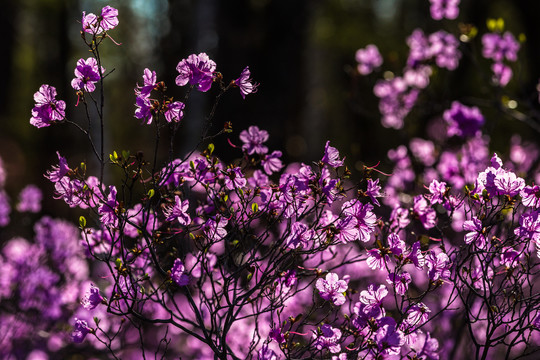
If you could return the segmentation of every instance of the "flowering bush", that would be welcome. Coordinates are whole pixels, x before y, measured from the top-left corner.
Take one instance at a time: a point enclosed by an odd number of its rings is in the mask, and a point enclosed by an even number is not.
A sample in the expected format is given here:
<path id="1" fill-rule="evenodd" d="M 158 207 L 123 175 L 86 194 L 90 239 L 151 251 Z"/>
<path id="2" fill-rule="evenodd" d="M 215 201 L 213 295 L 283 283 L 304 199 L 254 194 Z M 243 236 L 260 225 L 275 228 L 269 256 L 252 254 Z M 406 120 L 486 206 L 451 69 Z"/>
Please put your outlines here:
<path id="1" fill-rule="evenodd" d="M 40 127 L 66 123 L 74 126 L 86 136 L 99 166 L 93 170 L 58 152 L 58 163 L 45 175 L 53 184 L 56 198 L 86 213 L 79 218 L 79 229 L 65 222 L 46 217 L 36 222 L 34 242 L 19 238 L 10 239 L 2 248 L 3 285 L 0 292 L 2 340 L 1 354 L 7 358 L 58 358 L 78 350 L 84 357 L 141 358 L 147 357 L 209 359 L 386 359 L 493 358 L 525 356 L 538 350 L 540 323 L 540 293 L 538 289 L 540 258 L 540 188 L 529 179 L 538 173 L 537 148 L 513 137 L 511 158 L 506 162 L 488 150 L 489 138 L 481 132 L 487 121 L 480 109 L 456 102 L 440 115 L 445 131 L 434 140 L 415 138 L 387 154 L 395 166 L 390 176 L 373 167 L 364 167 L 354 182 L 339 151 L 327 142 L 318 160 L 311 164 L 284 164 L 280 150 L 270 151 L 266 143 L 271 134 L 255 125 L 241 131 L 237 141 L 229 122 L 216 133 L 209 133 L 221 94 L 237 86 L 243 99 L 258 89 L 247 66 L 237 78 L 227 83 L 207 53 L 194 54 L 178 62 L 175 85 L 186 88 L 184 99 L 175 101 L 154 70 L 144 69 L 142 86 L 134 86 L 135 118 L 159 130 L 168 127 L 170 136 L 164 145 L 158 135 L 154 155 L 106 150 L 103 111 L 106 99 L 91 97 L 93 91 L 103 91 L 105 72 L 99 50 L 119 22 L 117 10 L 106 5 L 99 16 L 83 13 L 81 35 L 93 56 L 77 61 L 72 86 L 84 107 L 96 106 L 96 117 L 87 111 L 85 125 L 69 120 L 53 86 L 43 85 L 36 94 L 30 124 Z M 383 126 L 401 128 L 436 69 L 456 70 L 462 55 L 458 38 L 442 30 L 427 36 L 418 28 L 407 40 L 410 50 L 403 77 L 381 80 L 373 88 L 379 99 Z M 177 154 L 173 147 L 193 88 L 216 98 L 196 148 L 188 154 Z M 512 35 L 483 36 L 484 56 L 501 65 L 503 60 L 514 61 L 519 48 Z M 358 72 L 363 75 L 376 71 L 384 62 L 375 45 L 357 52 Z M 29 186 L 21 192 L 17 211 L 40 212 L 40 190 Z M 459 1 L 430 1 L 434 20 L 457 18 Z M 220 160 L 212 140 L 226 135 L 238 158 L 230 164 Z M 3 187 L 5 173 L 0 165 L 0 226 L 9 224 L 10 204 Z M 500 75 L 492 85 L 505 86 L 511 78 Z M 117 183 L 106 181 L 105 173 L 118 173 Z M 97 124 L 101 131 L 97 140 L 89 129 Z M 168 147 L 168 157 L 160 159 L 160 146 Z"/>

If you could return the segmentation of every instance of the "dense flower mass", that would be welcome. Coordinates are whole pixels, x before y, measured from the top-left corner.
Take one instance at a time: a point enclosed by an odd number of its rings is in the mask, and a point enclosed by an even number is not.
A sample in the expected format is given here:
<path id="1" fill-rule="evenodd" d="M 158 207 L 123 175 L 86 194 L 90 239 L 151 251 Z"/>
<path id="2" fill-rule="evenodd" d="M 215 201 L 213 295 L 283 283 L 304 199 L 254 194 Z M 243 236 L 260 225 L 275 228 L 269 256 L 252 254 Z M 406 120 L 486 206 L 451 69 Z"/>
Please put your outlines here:
<path id="1" fill-rule="evenodd" d="M 253 125 L 235 135 L 230 121 L 215 132 L 214 112 L 222 94 L 237 86 L 242 97 L 257 91 L 248 67 L 235 79 L 226 82 L 206 54 L 192 55 L 178 63 L 176 82 L 185 102 L 175 101 L 155 71 L 145 68 L 141 85 L 135 85 L 135 117 L 155 126 L 154 153 L 119 151 L 89 129 L 96 120 L 104 123 L 103 111 L 85 113 L 86 119 L 65 120 L 87 136 L 96 159 L 70 167 L 66 158 L 57 153 L 59 163 L 45 174 L 54 188 L 54 196 L 78 212 L 78 227 L 49 217 L 33 220 L 41 208 L 41 191 L 32 185 L 23 188 L 14 207 L 7 186 L 6 173 L 0 160 L 0 358 L 60 358 L 64 356 L 137 359 L 146 357 L 204 359 L 367 359 L 512 358 L 540 352 L 540 295 L 538 289 L 540 258 L 540 147 L 518 136 L 510 137 L 510 156 L 491 150 L 490 138 L 482 132 L 496 110 L 523 120 L 527 103 L 520 100 L 518 113 L 509 95 L 499 96 L 512 75 L 508 62 L 516 61 L 518 46 L 510 33 L 487 24 L 493 33 L 482 36 L 483 52 L 489 64 L 476 63 L 487 70 L 484 87 L 493 86 L 498 99 L 483 102 L 470 95 L 466 98 L 480 107 L 467 107 L 457 100 L 431 101 L 439 83 L 460 65 L 461 57 L 474 57 L 467 44 L 476 32 L 461 23 L 459 36 L 442 30 L 427 34 L 418 28 L 406 39 L 409 50 L 401 73 L 386 71 L 374 87 L 384 127 L 400 129 L 402 142 L 388 152 L 389 163 L 368 167 L 356 158 L 353 167 L 328 140 L 321 149 L 322 157 L 303 163 L 287 163 L 280 150 L 269 149 L 269 132 Z M 72 86 L 86 106 L 89 99 L 101 110 L 102 98 L 83 95 L 104 85 L 99 47 L 118 22 L 116 10 L 106 5 L 99 16 L 83 13 L 83 39 L 93 56 L 78 61 Z M 179 156 L 177 142 L 193 88 L 206 93 L 214 82 L 219 89 L 196 147 Z M 65 119 L 65 102 L 56 99 L 56 89 L 44 84 L 35 95 L 31 124 L 42 127 Z M 358 72 L 353 71 L 354 79 L 382 66 L 382 58 L 373 44 L 357 52 Z M 456 19 L 459 0 L 430 0 L 432 19 Z M 420 125 L 409 125 L 407 117 L 422 118 Z M 223 149 L 217 138 L 224 135 L 230 147 Z M 14 235 L 17 226 L 25 226 L 20 235 Z M 225 150 L 230 161 L 219 159 Z M 498 106 L 485 111 L 494 100 Z M 393 66 L 401 57 L 392 55 Z M 89 43 L 84 33 L 93 34 Z"/>

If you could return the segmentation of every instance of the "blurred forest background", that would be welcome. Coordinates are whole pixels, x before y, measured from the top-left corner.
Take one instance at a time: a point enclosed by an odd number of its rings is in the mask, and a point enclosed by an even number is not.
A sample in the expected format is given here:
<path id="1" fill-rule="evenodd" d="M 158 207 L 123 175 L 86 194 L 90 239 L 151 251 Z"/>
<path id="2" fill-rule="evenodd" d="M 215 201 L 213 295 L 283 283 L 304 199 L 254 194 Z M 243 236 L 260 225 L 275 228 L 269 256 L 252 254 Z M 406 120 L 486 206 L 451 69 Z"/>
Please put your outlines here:
<path id="1" fill-rule="evenodd" d="M 45 190 L 45 211 L 56 208 L 72 219 L 65 204 L 51 200 L 53 187 L 43 178 L 43 173 L 57 162 L 56 151 L 60 151 L 72 166 L 86 160 L 92 166 L 90 147 L 83 136 L 67 125 L 38 129 L 29 124 L 34 92 L 44 83 L 57 87 L 58 98 L 67 101 L 68 118 L 82 121 L 83 108 L 75 108 L 76 96 L 70 85 L 76 60 L 90 56 L 80 36 L 82 10 L 98 14 L 106 4 L 118 8 L 120 25 L 110 33 L 121 47 L 107 41 L 102 45 L 103 64 L 107 71 L 116 69 L 106 80 L 107 151 L 118 150 L 145 151 L 150 155 L 154 136 L 153 127 L 142 126 L 133 116 L 135 110 L 133 89 L 146 67 L 157 71 L 158 79 L 166 82 L 170 91 L 181 99 L 184 90 L 174 86 L 177 62 L 192 53 L 207 52 L 227 81 L 237 77 L 245 66 L 250 65 L 253 79 L 261 84 L 258 93 L 243 100 L 235 88 L 221 99 L 214 125 L 217 132 L 225 121 L 232 121 L 234 132 L 229 139 L 238 145 L 238 133 L 252 124 L 270 132 L 269 148 L 284 150 L 284 160 L 310 162 L 320 159 L 327 139 L 347 157 L 349 166 L 353 169 L 385 159 L 387 150 L 407 141 L 411 136 L 424 136 L 426 123 L 449 107 L 452 101 L 467 99 L 466 104 L 482 106 L 494 146 L 507 149 L 509 132 L 520 131 L 537 142 L 540 135 L 496 110 L 490 100 L 501 97 L 489 86 L 490 62 L 473 62 L 470 54 L 481 55 L 481 34 L 486 32 L 486 19 L 503 17 L 507 28 L 517 37 L 522 32 L 528 36 L 519 53 L 519 62 L 513 65 L 514 78 L 505 90 L 525 100 L 518 105 L 538 111 L 536 88 L 540 74 L 540 0 L 461 0 L 459 19 L 436 22 L 429 17 L 429 0 L 78 0 L 2 0 L 0 25 L 2 37 L 2 85 L 0 89 L 0 153 L 8 172 L 7 188 L 14 195 L 27 183 L 35 183 Z M 407 118 L 405 128 L 399 131 L 381 128 L 377 99 L 371 91 L 382 72 L 365 77 L 357 76 L 354 57 L 356 50 L 374 42 L 384 57 L 383 70 L 400 74 L 407 57 L 406 38 L 418 27 L 429 33 L 442 29 L 457 35 L 459 22 L 478 26 L 479 35 L 463 48 L 464 55 L 457 71 L 441 70 L 431 78 L 432 84 L 422 94 L 418 105 Z M 213 89 L 208 93 L 192 93 L 177 145 L 178 156 L 190 150 L 196 143 L 217 90 Z M 216 151 L 225 161 L 240 156 L 223 138 L 216 142 Z"/>

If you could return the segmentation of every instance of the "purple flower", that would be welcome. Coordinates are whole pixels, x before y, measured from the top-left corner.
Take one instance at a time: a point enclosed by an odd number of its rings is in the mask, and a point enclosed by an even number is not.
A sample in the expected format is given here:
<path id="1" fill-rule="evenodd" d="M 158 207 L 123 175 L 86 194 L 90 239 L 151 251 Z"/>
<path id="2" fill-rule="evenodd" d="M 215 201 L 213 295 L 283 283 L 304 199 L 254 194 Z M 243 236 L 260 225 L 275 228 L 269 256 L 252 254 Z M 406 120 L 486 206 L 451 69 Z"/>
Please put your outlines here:
<path id="1" fill-rule="evenodd" d="M 282 152 L 280 151 L 273 151 L 271 154 L 267 154 L 263 160 L 261 160 L 261 164 L 266 174 L 271 175 L 272 173 L 280 171 L 283 167 L 284 166 L 280 158 L 282 156 Z"/>
<path id="2" fill-rule="evenodd" d="M 406 293 L 408 289 L 408 284 L 410 284 L 412 280 L 410 274 L 404 271 L 400 274 L 393 273 L 389 273 L 387 279 L 386 278 L 387 283 L 393 286 L 397 295 L 405 296 Z"/>
<path id="3" fill-rule="evenodd" d="M 355 58 L 358 63 L 357 69 L 360 74 L 365 75 L 369 74 L 376 68 L 380 67 L 383 63 L 383 59 L 376 45 L 371 44 L 366 46 L 366 48 L 357 50 Z"/>
<path id="4" fill-rule="evenodd" d="M 518 195 L 525 186 L 525 181 L 523 178 L 517 177 L 515 173 L 508 171 L 502 170 L 494 177 L 493 183 L 499 195 L 507 195 L 511 197 Z"/>
<path id="5" fill-rule="evenodd" d="M 93 35 L 97 35 L 101 33 L 112 29 L 117 26 L 119 22 L 117 18 L 118 14 L 118 10 L 109 6 L 105 6 L 102 10 L 99 17 L 92 13 L 87 14 L 83 11 L 82 23 L 82 27 L 83 31 L 89 33 Z"/>
<path id="6" fill-rule="evenodd" d="M 338 232 L 336 235 L 336 239 L 344 243 L 350 242 L 358 239 L 360 235 L 358 228 L 358 223 L 357 219 L 353 216 L 346 216 L 341 218 L 335 222 L 335 227 Z"/>
<path id="7" fill-rule="evenodd" d="M 431 337 L 430 333 L 428 332 L 425 334 L 419 334 L 420 339 L 416 343 L 421 346 L 421 350 L 417 351 L 417 355 L 419 359 L 430 360 L 439 360 L 439 353 L 438 355 L 439 347 L 439 343 L 437 339 Z"/>
<path id="8" fill-rule="evenodd" d="M 423 31 L 420 29 L 415 29 L 411 35 L 407 39 L 407 44 L 409 47 L 409 55 L 407 61 L 407 66 L 414 68 L 419 64 L 425 61 L 430 58 L 429 47 L 429 42 Z"/>
<path id="9" fill-rule="evenodd" d="M 97 306 L 103 302 L 104 298 L 100 295 L 99 290 L 94 284 L 91 284 L 90 287 L 83 298 L 81 299 L 81 303 L 86 310 L 92 310 L 96 308 Z"/>
<path id="10" fill-rule="evenodd" d="M 135 90 L 137 96 L 145 97 L 149 97 L 152 90 L 156 87 L 157 81 L 157 76 L 155 71 L 152 71 L 147 68 L 144 69 L 143 80 L 143 84 L 142 88 L 139 84 Z"/>
<path id="11" fill-rule="evenodd" d="M 84 320 L 79 319 L 75 318 L 75 322 L 74 329 L 71 335 L 73 342 L 78 343 L 82 343 L 82 342 L 86 336 L 91 330 L 88 326 L 87 322 Z"/>
<path id="12" fill-rule="evenodd" d="M 144 121 L 146 121 L 147 125 L 152 123 L 153 119 L 152 110 L 153 112 L 153 105 L 150 99 L 146 97 L 141 96 L 137 96 L 136 99 L 136 104 L 137 108 L 135 111 L 135 117 Z"/>
<path id="13" fill-rule="evenodd" d="M 166 109 L 164 114 L 166 121 L 170 123 L 173 122 L 178 122 L 184 117 L 183 110 L 185 108 L 185 104 L 181 102 L 177 101 L 175 102 L 169 103 L 165 105 Z"/>
<path id="14" fill-rule="evenodd" d="M 84 186 L 81 181 L 76 179 L 72 180 L 67 176 L 65 176 L 55 183 L 55 198 L 58 199 L 62 198 L 70 207 L 75 207 L 80 205 L 81 201 L 80 195 L 83 190 Z"/>
<path id="15" fill-rule="evenodd" d="M 468 244 L 475 242 L 475 244 L 478 248 L 482 249 L 485 247 L 487 239 L 482 226 L 482 222 L 476 217 L 474 217 L 470 220 L 466 220 L 463 224 L 463 229 L 469 232 L 465 236 L 465 243 Z"/>
<path id="16" fill-rule="evenodd" d="M 379 178 L 374 181 L 371 179 L 367 179 L 367 186 L 366 195 L 369 196 L 373 204 L 377 205 L 375 206 L 380 206 L 380 204 L 376 197 L 380 197 L 382 196 L 380 192 L 381 188 L 381 186 L 379 186 Z"/>
<path id="17" fill-rule="evenodd" d="M 437 220 L 437 216 L 435 210 L 431 208 L 426 199 L 422 195 L 418 195 L 414 197 L 414 202 L 413 209 L 415 213 L 419 218 L 423 225 L 425 229 L 429 229 L 433 228 L 436 224 Z"/>
<path id="18" fill-rule="evenodd" d="M 445 111 L 443 115 L 444 120 L 448 123 L 448 136 L 456 135 L 462 137 L 474 136 L 479 132 L 485 121 L 483 116 L 477 107 L 468 107 L 456 101 L 453 101 L 451 109 Z"/>
<path id="19" fill-rule="evenodd" d="M 432 141 L 426 140 L 419 138 L 413 138 L 410 142 L 410 147 L 411 151 L 417 160 L 418 159 L 424 166 L 431 166 L 436 162 L 435 155 L 435 146 Z"/>
<path id="20" fill-rule="evenodd" d="M 184 286 L 189 284 L 189 277 L 185 272 L 185 267 L 181 260 L 177 258 L 174 262 L 173 266 L 171 270 L 171 279 L 179 286 Z"/>
<path id="21" fill-rule="evenodd" d="M 313 338 L 315 338 L 315 346 L 318 350 L 322 350 L 326 348 L 332 353 L 338 353 L 342 350 L 339 341 L 342 335 L 342 331 L 327 324 L 325 324 L 320 327 L 320 334 L 313 334 Z"/>
<path id="22" fill-rule="evenodd" d="M 430 47 L 429 49 L 431 57 L 435 59 L 435 62 L 438 67 L 445 68 L 449 70 L 455 70 L 459 64 L 459 60 L 461 57 L 461 53 L 458 48 L 459 46 L 459 41 L 455 37 L 455 36 L 442 30 L 430 35 L 429 38 Z"/>
<path id="23" fill-rule="evenodd" d="M 526 206 L 531 208 L 536 209 L 540 206 L 540 186 L 536 185 L 531 185 L 533 186 L 526 186 L 521 190 L 520 195 L 522 198 L 522 204 Z"/>
<path id="24" fill-rule="evenodd" d="M 225 182 L 225 187 L 230 190 L 239 189 L 245 187 L 247 183 L 247 181 L 242 173 L 241 169 L 240 167 L 236 167 L 234 168 L 230 168 L 226 169 L 225 174 L 224 180 Z"/>
<path id="25" fill-rule="evenodd" d="M 299 247 L 302 248 L 306 246 L 310 240 L 312 240 L 315 234 L 313 230 L 309 228 L 306 224 L 300 222 L 296 222 L 292 224 L 290 230 L 290 234 L 285 238 L 285 243 L 289 248 L 294 249 Z"/>
<path id="26" fill-rule="evenodd" d="M 277 327 L 278 328 L 273 328 L 269 333 L 269 338 L 276 341 L 279 344 L 281 344 L 285 342 L 286 341 L 284 335 L 281 330 L 281 328 Z"/>
<path id="27" fill-rule="evenodd" d="M 114 186 L 109 186 L 109 194 L 106 202 L 99 207 L 98 212 L 100 216 L 100 220 L 103 225 L 117 227 L 118 225 L 118 217 L 116 213 L 119 204 L 116 199 L 117 191 Z"/>
<path id="28" fill-rule="evenodd" d="M 269 137 L 269 133 L 265 130 L 261 130 L 256 126 L 249 126 L 248 130 L 244 130 L 240 133 L 239 138 L 243 142 L 242 149 L 247 152 L 248 155 L 252 155 L 255 153 L 262 155 L 266 154 L 268 151 L 267 147 L 262 144 L 267 141 Z"/>
<path id="29" fill-rule="evenodd" d="M 66 175 L 67 175 L 70 170 L 71 170 L 68 165 L 67 162 L 66 158 L 61 156 L 59 152 L 57 152 L 57 155 L 59 160 L 59 164 L 58 166 L 54 166 L 53 165 L 52 170 L 47 171 L 45 177 L 49 179 L 51 182 L 56 183 Z"/>
<path id="30" fill-rule="evenodd" d="M 514 234 L 522 238 L 529 239 L 533 240 L 539 247 L 540 243 L 540 217 L 538 211 L 531 211 L 525 213 L 520 216 L 519 223 L 520 226 L 514 230 Z"/>
<path id="31" fill-rule="evenodd" d="M 445 194 L 447 190 L 445 182 L 439 182 L 438 180 L 434 180 L 430 183 L 429 188 L 429 190 L 432 195 L 430 199 L 432 205 L 435 204 L 439 203 L 443 203 Z"/>
<path id="32" fill-rule="evenodd" d="M 419 240 L 412 245 L 410 253 L 408 255 L 407 259 L 408 259 L 413 262 L 413 263 L 418 270 L 422 270 L 425 264 L 425 257 L 422 253 L 421 248 L 421 244 Z"/>
<path id="33" fill-rule="evenodd" d="M 426 305 L 420 302 L 410 307 L 407 312 L 406 317 L 404 321 L 404 325 L 406 325 L 408 331 L 411 332 L 411 328 L 415 328 L 415 329 L 419 328 L 428 321 L 429 315 L 431 311 Z"/>
<path id="34" fill-rule="evenodd" d="M 66 105 L 64 101 L 55 99 L 56 95 L 57 95 L 55 87 L 45 84 L 40 87 L 39 91 L 34 94 L 35 106 L 32 110 L 32 116 L 29 123 L 39 128 L 44 127 L 48 127 L 53 121 L 62 121 L 65 117 L 65 111 Z"/>
<path id="35" fill-rule="evenodd" d="M 377 222 L 377 218 L 373 212 L 373 205 L 369 204 L 363 204 L 359 201 L 355 199 L 347 202 L 343 204 L 342 209 L 344 215 L 349 216 L 354 216 L 357 221 L 360 241 L 366 242 L 370 240 L 371 234 L 375 229 Z"/>
<path id="36" fill-rule="evenodd" d="M 5 191 L 4 190 L 0 190 L 0 226 L 4 227 L 8 225 L 10 221 L 10 217 L 9 217 L 11 210 L 11 208 L 9 204 L 9 198 Z"/>
<path id="37" fill-rule="evenodd" d="M 347 290 L 348 286 L 347 281 L 343 280 L 339 280 L 338 274 L 332 273 L 328 273 L 325 278 L 326 279 L 319 278 L 316 283 L 316 287 L 319 291 L 319 295 L 324 299 L 332 302 L 334 305 L 339 306 L 345 303 L 345 297 L 343 293 Z"/>
<path id="38" fill-rule="evenodd" d="M 258 352 L 258 360 L 278 360 L 279 358 L 273 350 L 268 348 L 268 344 L 264 343 L 261 348 Z"/>
<path id="39" fill-rule="evenodd" d="M 177 194 L 175 197 L 175 205 L 166 207 L 163 211 L 166 217 L 166 221 L 171 221 L 176 220 L 182 225 L 187 226 L 191 223 L 191 218 L 187 212 L 189 208 L 189 202 L 187 199 L 182 202 Z"/>
<path id="40" fill-rule="evenodd" d="M 487 33 L 483 35 L 482 40 L 483 48 L 482 53 L 485 58 L 490 59 L 498 63 L 502 62 L 505 59 L 512 62 L 517 60 L 517 53 L 520 49 L 520 45 L 519 43 L 510 32 L 506 32 L 502 35 L 497 33 Z"/>
<path id="41" fill-rule="evenodd" d="M 33 185 L 28 185 L 20 192 L 19 197 L 19 202 L 17 206 L 17 211 L 22 212 L 27 212 L 38 213 L 41 209 L 41 201 L 43 196 L 41 190 L 37 186 Z"/>
<path id="42" fill-rule="evenodd" d="M 517 251 L 511 247 L 504 247 L 501 251 L 500 260 L 502 265 L 508 268 L 512 268 L 516 267 L 520 260 L 521 256 L 521 254 Z"/>
<path id="43" fill-rule="evenodd" d="M 401 351 L 401 347 L 405 344 L 405 337 L 402 331 L 397 329 L 397 325 L 394 319 L 390 317 L 384 317 L 377 322 L 379 327 L 375 335 L 375 340 L 379 349 L 383 354 L 390 355 L 399 355 Z"/>
<path id="44" fill-rule="evenodd" d="M 456 19 L 459 14 L 459 10 L 458 5 L 459 7 L 460 0 L 430 0 L 431 6 L 430 4 L 430 9 L 431 17 L 435 20 L 440 20 L 444 18 L 451 19 L 451 20 Z"/>
<path id="45" fill-rule="evenodd" d="M 384 270 L 385 268 L 385 264 L 389 261 L 389 257 L 383 250 L 379 249 L 372 249 L 368 251 L 368 257 L 366 260 L 366 265 L 373 270 Z"/>
<path id="46" fill-rule="evenodd" d="M 91 57 L 86 60 L 80 59 L 77 61 L 77 65 L 74 71 L 76 77 L 72 80 L 71 85 L 75 90 L 83 90 L 87 92 L 93 92 L 95 89 L 95 83 L 101 79 L 100 74 L 97 62 L 95 58 Z M 101 74 L 105 73 L 105 69 L 101 67 Z"/>
<path id="47" fill-rule="evenodd" d="M 432 281 L 436 281 L 440 279 L 448 279 L 450 276 L 450 268 L 452 264 L 449 258 L 445 253 L 441 252 L 436 254 L 431 250 L 425 258 L 426 265 L 428 269 L 428 276 Z"/>
<path id="48" fill-rule="evenodd" d="M 491 67 L 492 70 L 494 75 L 493 75 L 492 79 L 494 83 L 495 84 L 504 87 L 508 84 L 512 77 L 513 73 L 511 68 L 501 62 L 495 62 Z"/>
<path id="49" fill-rule="evenodd" d="M 200 53 L 199 55 L 193 54 L 186 59 L 181 60 L 178 64 L 176 68 L 179 74 L 176 78 L 176 84 L 179 86 L 183 86 L 189 83 L 191 85 L 197 85 L 197 89 L 200 91 L 205 92 L 209 90 L 213 81 L 213 74 L 216 68 L 216 63 L 210 59 L 206 53 Z"/>
<path id="50" fill-rule="evenodd" d="M 385 285 L 380 285 L 376 290 L 374 284 L 369 284 L 368 289 L 360 292 L 359 300 L 362 304 L 366 305 L 366 312 L 370 312 L 372 308 L 382 307 L 382 300 L 388 295 L 388 291 Z"/>
<path id="51" fill-rule="evenodd" d="M 204 223 L 203 227 L 203 231 L 206 236 L 208 240 L 217 242 L 224 238 L 227 234 L 225 227 L 228 222 L 226 218 L 220 218 L 218 222 L 211 218 Z"/>
<path id="52" fill-rule="evenodd" d="M 390 250 L 393 254 L 398 256 L 404 253 L 405 251 L 406 245 L 404 241 L 400 238 L 398 234 L 394 233 L 390 233 L 388 237 L 388 243 Z"/>
<path id="53" fill-rule="evenodd" d="M 344 162 L 344 159 L 342 160 L 339 159 L 339 151 L 335 148 L 329 145 L 330 141 L 327 141 L 325 147 L 324 155 L 321 161 L 323 163 L 335 168 L 343 166 Z"/>
<path id="54" fill-rule="evenodd" d="M 241 95 L 245 100 L 245 96 L 252 93 L 255 93 L 259 84 L 254 82 L 253 81 L 250 77 L 250 74 L 249 67 L 246 67 L 241 73 L 239 78 L 238 78 L 233 82 L 239 87 L 241 94 Z"/>

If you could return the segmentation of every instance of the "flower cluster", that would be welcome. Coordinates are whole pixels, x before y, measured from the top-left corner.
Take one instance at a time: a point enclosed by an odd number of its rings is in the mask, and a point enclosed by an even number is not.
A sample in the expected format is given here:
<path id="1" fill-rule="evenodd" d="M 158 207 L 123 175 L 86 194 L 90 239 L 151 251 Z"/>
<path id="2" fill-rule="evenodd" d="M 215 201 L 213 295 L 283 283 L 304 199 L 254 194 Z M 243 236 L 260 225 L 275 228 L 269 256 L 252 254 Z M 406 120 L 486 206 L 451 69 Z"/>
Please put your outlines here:
<path id="1" fill-rule="evenodd" d="M 96 149 L 92 133 L 76 123 L 91 145 L 99 165 L 96 174 L 85 162 L 75 168 L 58 152 L 58 164 L 44 175 L 53 183 L 56 198 L 85 214 L 79 217 L 79 228 L 46 216 L 35 223 L 33 242 L 21 237 L 7 239 L 0 252 L 0 321 L 0 357 L 30 357 L 31 353 L 14 349 L 23 342 L 57 357 L 75 349 L 100 357 L 144 358 L 149 352 L 161 357 L 286 359 L 293 358 L 364 359 L 395 358 L 438 359 L 452 350 L 455 358 L 474 353 L 480 358 L 511 357 L 535 351 L 540 329 L 540 296 L 536 290 L 540 260 L 540 187 L 526 174 L 538 174 L 538 148 L 515 137 L 511 140 L 512 155 L 507 160 L 489 150 L 489 137 L 481 133 L 489 114 L 456 101 L 431 109 L 440 131 L 426 131 L 427 138 L 414 137 L 387 153 L 394 170 L 390 176 L 373 167 L 360 167 L 357 180 L 353 182 L 344 157 L 328 140 L 316 162 L 284 164 L 281 151 L 268 149 L 269 132 L 253 125 L 228 141 L 231 162 L 222 161 L 212 140 L 220 135 L 233 136 L 231 124 L 212 134 L 215 105 L 206 119 L 200 145 L 183 157 L 172 148 L 186 105 L 164 94 L 166 87 L 153 70 L 144 69 L 142 85 L 135 86 L 135 117 L 147 124 L 169 127 L 171 139 L 167 158 L 161 158 L 163 142 L 157 141 L 154 155 L 113 151 L 108 157 Z M 428 35 L 418 28 L 407 40 L 410 50 L 402 76 L 387 77 L 374 85 L 384 126 L 399 129 L 438 69 L 456 70 L 462 55 L 455 35 L 441 30 Z M 238 86 L 242 98 L 258 90 L 247 66 L 237 79 L 226 83 L 206 53 L 193 54 L 178 63 L 176 85 L 187 86 L 185 101 L 194 88 L 218 101 L 224 92 Z M 118 23 L 116 10 L 106 5 L 99 16 L 83 13 L 83 33 L 92 34 L 91 58 L 78 60 L 72 85 L 82 99 L 105 82 L 98 47 Z M 36 94 L 31 123 L 40 128 L 65 119 L 65 102 L 56 99 L 56 89 L 44 84 Z M 495 34 L 484 41 L 484 56 L 498 63 L 515 60 L 517 48 L 508 35 Z M 22 190 L 17 208 L 26 217 L 40 211 L 41 192 L 30 186 Z M 371 45 L 357 52 L 358 73 L 365 75 L 383 64 L 377 49 Z M 459 1 L 430 1 L 433 19 L 456 19 Z M 11 208 L 5 188 L 5 173 L 0 165 L 0 227 L 9 225 Z M 104 120 L 102 111 L 87 115 L 87 123 Z M 58 334 L 70 325 L 71 343 Z M 111 168 L 119 169 L 119 180 L 107 174 Z M 456 332 L 452 324 L 462 324 L 464 331 Z M 37 313 L 44 328 L 32 321 Z M 95 100 L 99 110 L 104 106 L 100 99 Z M 34 332 L 48 336 L 31 337 Z"/>

